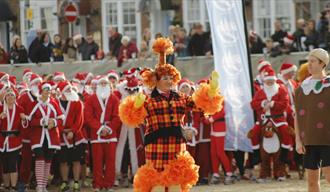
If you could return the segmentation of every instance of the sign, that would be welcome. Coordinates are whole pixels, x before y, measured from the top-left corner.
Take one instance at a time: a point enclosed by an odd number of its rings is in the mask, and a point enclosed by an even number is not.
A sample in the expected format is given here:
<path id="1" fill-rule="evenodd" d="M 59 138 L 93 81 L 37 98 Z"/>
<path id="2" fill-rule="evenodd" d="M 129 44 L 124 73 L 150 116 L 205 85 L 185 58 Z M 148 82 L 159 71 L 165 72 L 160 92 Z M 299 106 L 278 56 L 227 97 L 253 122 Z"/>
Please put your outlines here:
<path id="1" fill-rule="evenodd" d="M 206 2 L 211 30 L 212 36 L 212 44 L 213 48 L 215 69 L 220 75 L 220 90 L 225 99 L 226 125 L 227 132 L 226 135 L 225 149 L 228 150 L 252 151 L 250 140 L 246 137 L 247 133 L 252 127 L 254 123 L 253 116 L 253 112 L 250 106 L 250 102 L 252 98 L 249 70 L 248 57 L 244 25 L 243 8 L 243 1 L 233 0 L 208 0 Z"/>
<path id="2" fill-rule="evenodd" d="M 67 21 L 70 22 L 75 22 L 77 18 L 78 14 L 78 9 L 73 4 L 69 4 L 64 10 L 64 15 Z"/>
<path id="3" fill-rule="evenodd" d="M 26 12 L 26 16 L 27 20 L 31 21 L 33 18 L 33 10 L 31 8 L 27 8 Z"/>

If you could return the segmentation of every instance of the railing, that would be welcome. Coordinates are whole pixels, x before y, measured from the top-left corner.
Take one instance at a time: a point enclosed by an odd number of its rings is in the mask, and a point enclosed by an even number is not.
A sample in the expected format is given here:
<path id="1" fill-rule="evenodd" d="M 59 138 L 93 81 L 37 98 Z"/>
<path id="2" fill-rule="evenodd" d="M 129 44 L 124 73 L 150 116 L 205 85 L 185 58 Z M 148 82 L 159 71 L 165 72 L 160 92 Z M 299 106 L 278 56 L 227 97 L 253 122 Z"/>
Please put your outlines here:
<path id="1" fill-rule="evenodd" d="M 113 69 L 120 71 L 134 67 L 148 67 L 153 68 L 156 63 L 157 63 L 157 59 L 154 57 L 147 59 L 131 59 L 125 62 L 121 68 L 117 68 L 117 61 L 113 60 L 103 59 L 105 60 L 82 61 L 60 62 L 53 62 L 34 64 L 36 63 L 16 64 L 8 64 L 0 65 L 0 70 L 16 76 L 20 81 L 23 72 L 25 68 L 31 68 L 35 72 L 39 74 L 48 74 L 52 73 L 56 71 L 63 71 L 68 78 L 72 78 L 76 72 L 91 72 L 94 74 L 105 74 L 108 70 Z M 176 58 L 175 65 L 181 73 L 181 75 L 195 81 L 208 76 L 214 68 L 214 64 L 213 57 L 207 57 L 202 56 L 198 57 L 194 57 Z M 306 59 L 308 52 L 301 52 L 297 53 L 292 53 L 288 55 L 279 56 L 274 58 L 265 58 L 271 62 L 275 70 L 278 70 L 281 64 L 286 61 L 291 62 L 298 65 L 300 61 Z M 262 53 L 257 55 L 251 55 L 252 66 L 254 77 L 257 73 L 257 64 L 259 59 L 263 57 Z"/>

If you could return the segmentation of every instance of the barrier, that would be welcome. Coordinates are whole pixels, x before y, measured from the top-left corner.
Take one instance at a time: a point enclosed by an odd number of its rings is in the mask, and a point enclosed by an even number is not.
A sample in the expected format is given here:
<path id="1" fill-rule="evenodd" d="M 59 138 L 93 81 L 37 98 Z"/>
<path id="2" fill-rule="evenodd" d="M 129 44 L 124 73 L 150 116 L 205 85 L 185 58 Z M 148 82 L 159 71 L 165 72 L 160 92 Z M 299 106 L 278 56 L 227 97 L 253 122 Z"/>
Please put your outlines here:
<path id="1" fill-rule="evenodd" d="M 39 74 L 48 74 L 52 73 L 56 71 L 63 71 L 68 78 L 72 78 L 76 72 L 91 72 L 94 74 L 105 74 L 108 70 L 113 69 L 120 71 L 134 67 L 153 67 L 157 62 L 156 57 L 155 57 L 144 60 L 145 59 L 131 59 L 125 62 L 121 68 L 117 68 L 117 61 L 105 59 L 106 60 L 84 61 L 64 62 L 44 63 L 36 64 L 32 63 L 22 64 L 16 64 L 12 65 L 10 64 L 0 65 L 0 70 L 8 73 L 17 77 L 19 82 L 23 73 L 24 69 L 31 68 L 35 72 Z M 178 69 L 183 77 L 186 77 L 194 81 L 198 81 L 199 79 L 207 77 L 211 72 L 214 68 L 213 57 L 207 57 L 201 56 L 199 57 L 193 57 L 177 58 L 175 64 Z M 284 55 L 273 58 L 265 58 L 271 62 L 277 72 L 281 64 L 285 61 L 290 61 L 298 66 L 300 61 L 306 59 L 308 52 L 301 52 L 297 53 L 293 53 L 289 55 Z M 257 75 L 257 68 L 258 60 L 264 56 L 261 54 L 259 55 L 251 55 L 252 66 L 253 70 L 253 76 Z"/>

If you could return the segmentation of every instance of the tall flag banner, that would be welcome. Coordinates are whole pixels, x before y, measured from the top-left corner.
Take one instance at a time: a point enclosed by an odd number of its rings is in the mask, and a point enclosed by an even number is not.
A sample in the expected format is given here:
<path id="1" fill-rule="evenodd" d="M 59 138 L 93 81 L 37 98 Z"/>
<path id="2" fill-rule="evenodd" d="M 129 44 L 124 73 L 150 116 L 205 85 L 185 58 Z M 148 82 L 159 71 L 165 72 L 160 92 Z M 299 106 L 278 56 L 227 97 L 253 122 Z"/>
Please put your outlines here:
<path id="1" fill-rule="evenodd" d="M 250 140 L 247 137 L 247 133 L 252 127 L 254 123 L 253 112 L 250 106 L 250 102 L 252 98 L 249 70 L 248 56 L 245 31 L 244 27 L 243 0 L 206 0 L 206 2 L 211 30 L 215 69 L 220 75 L 221 92 L 224 96 L 225 100 L 226 124 L 227 128 L 225 148 L 227 150 L 231 150 L 252 151 Z"/>

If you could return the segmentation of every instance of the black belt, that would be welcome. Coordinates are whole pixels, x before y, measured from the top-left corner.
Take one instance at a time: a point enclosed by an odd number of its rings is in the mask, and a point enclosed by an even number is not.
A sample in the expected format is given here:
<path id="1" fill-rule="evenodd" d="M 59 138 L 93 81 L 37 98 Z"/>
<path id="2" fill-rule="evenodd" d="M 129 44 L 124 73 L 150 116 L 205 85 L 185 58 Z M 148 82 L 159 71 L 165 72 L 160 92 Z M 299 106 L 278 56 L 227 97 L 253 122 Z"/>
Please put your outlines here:
<path id="1" fill-rule="evenodd" d="M 224 122 L 225 120 L 225 118 L 221 118 L 214 121 L 215 122 Z"/>
<path id="2" fill-rule="evenodd" d="M 276 118 L 274 119 L 284 117 L 284 115 L 282 114 L 278 114 L 276 115 L 265 115 L 264 117 L 268 119 L 272 118 Z"/>
<path id="3" fill-rule="evenodd" d="M 11 131 L 2 131 L 0 132 L 3 137 L 9 137 L 18 136 L 20 132 L 18 130 L 15 130 Z"/>
<path id="4" fill-rule="evenodd" d="M 159 138 L 167 138 L 171 136 L 174 136 L 180 138 L 184 138 L 181 131 L 181 127 L 177 126 L 175 126 L 173 127 L 161 128 L 157 130 L 152 132 L 145 136 L 145 142 L 144 144 L 145 146 L 152 143 L 158 139 Z"/>

